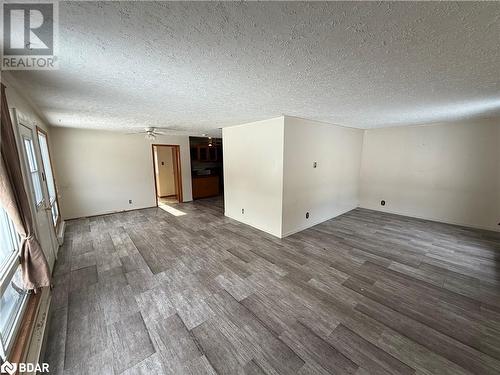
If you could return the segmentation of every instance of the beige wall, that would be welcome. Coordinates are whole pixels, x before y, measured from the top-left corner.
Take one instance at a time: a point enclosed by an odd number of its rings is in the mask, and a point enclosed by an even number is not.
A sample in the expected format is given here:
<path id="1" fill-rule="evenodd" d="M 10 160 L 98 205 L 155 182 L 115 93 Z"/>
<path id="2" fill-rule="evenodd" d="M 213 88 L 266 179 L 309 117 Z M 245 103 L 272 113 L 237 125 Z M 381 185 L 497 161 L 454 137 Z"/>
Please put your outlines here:
<path id="1" fill-rule="evenodd" d="M 174 174 L 173 155 L 171 147 L 155 147 L 155 152 L 157 164 L 156 171 L 157 195 L 160 197 L 164 197 L 172 195 L 175 195 L 175 181 Z"/>
<path id="2" fill-rule="evenodd" d="M 283 117 L 276 118 L 223 129 L 225 215 L 281 238 L 282 230 L 283 163 L 283 129 L 284 121 Z"/>
<path id="3" fill-rule="evenodd" d="M 363 137 L 363 130 L 349 128 L 298 118 L 285 116 L 284 141 L 283 216 L 283 236 L 294 233 L 344 213 L 357 207 L 358 201 L 359 178 Z M 317 162 L 317 167 L 313 168 L 313 162 Z M 306 212 L 310 213 L 306 220 Z"/>
<path id="4" fill-rule="evenodd" d="M 141 135 L 128 135 L 118 132 L 86 130 L 63 128 L 53 128 L 51 132 L 55 167 L 61 197 L 62 215 L 66 219 L 154 206 L 156 204 L 155 195 L 152 144 Z M 183 194 L 184 201 L 192 201 L 189 146 L 189 138 L 185 136 L 159 136 L 153 143 L 180 145 Z"/>
<path id="5" fill-rule="evenodd" d="M 369 130 L 365 132 L 362 160 L 360 205 L 362 207 L 445 222 L 498 230 L 497 224 L 500 220 L 500 120 L 477 120 L 457 123 Z M 386 200 L 386 206 L 379 205 L 381 200 Z"/>

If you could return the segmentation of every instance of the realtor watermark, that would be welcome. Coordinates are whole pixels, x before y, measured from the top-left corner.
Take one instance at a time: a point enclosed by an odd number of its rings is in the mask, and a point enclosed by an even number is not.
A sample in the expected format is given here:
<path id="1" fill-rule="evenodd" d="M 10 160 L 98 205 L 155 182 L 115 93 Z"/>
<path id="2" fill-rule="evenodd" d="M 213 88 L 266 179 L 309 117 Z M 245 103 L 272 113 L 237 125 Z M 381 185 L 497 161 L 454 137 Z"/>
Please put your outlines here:
<path id="1" fill-rule="evenodd" d="M 49 368 L 49 364 L 44 362 L 40 364 L 26 363 L 20 362 L 22 363 L 12 363 L 6 360 L 0 367 L 0 373 L 5 374 L 14 375 L 17 370 L 20 374 L 29 373 L 48 373 L 50 372 Z"/>
<path id="2" fill-rule="evenodd" d="M 1 32 L 2 49 L 1 70 L 49 70 L 58 69 L 58 60 L 57 56 L 58 48 L 58 1 L 50 2 L 46 1 L 28 2 L 30 1 L 16 2 L 2 2 L 0 18 L 2 23 Z"/>

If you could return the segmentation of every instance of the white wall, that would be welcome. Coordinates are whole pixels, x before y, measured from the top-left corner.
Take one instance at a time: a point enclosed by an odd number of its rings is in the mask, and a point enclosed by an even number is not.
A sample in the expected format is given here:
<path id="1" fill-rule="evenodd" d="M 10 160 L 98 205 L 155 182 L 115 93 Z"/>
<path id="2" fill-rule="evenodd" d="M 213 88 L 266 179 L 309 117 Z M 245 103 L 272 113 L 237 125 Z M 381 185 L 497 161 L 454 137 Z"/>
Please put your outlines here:
<path id="1" fill-rule="evenodd" d="M 225 215 L 279 237 L 282 235 L 282 208 L 283 186 L 283 140 L 284 120 L 282 116 L 278 118 L 231 127 L 223 128 L 224 176 Z M 245 210 L 243 215 L 241 209 Z"/>
<path id="2" fill-rule="evenodd" d="M 439 221 L 497 230 L 500 217 L 500 120 L 472 120 L 460 123 L 436 124 L 425 126 L 404 127 L 369 130 L 365 132 L 362 160 L 360 205 L 362 207 Z M 379 205 L 381 200 L 386 200 L 386 206 Z"/>
<path id="3" fill-rule="evenodd" d="M 155 195 L 152 144 L 141 135 L 128 135 L 118 132 L 57 128 L 53 128 L 51 132 L 55 169 L 61 197 L 60 201 L 63 218 L 67 219 L 154 206 L 156 204 Z M 184 201 L 192 200 L 189 146 L 189 138 L 185 136 L 160 136 L 153 143 L 158 144 L 180 145 L 183 194 Z M 133 203 L 129 204 L 129 198 Z"/>
<path id="4" fill-rule="evenodd" d="M 283 237 L 312 226 L 358 207 L 358 199 L 359 179 L 363 138 L 363 130 L 343 127 L 299 118 L 285 116 L 284 147 Z M 317 162 L 317 167 L 313 169 L 313 162 Z M 311 215 L 306 220 L 306 211 Z"/>
<path id="5" fill-rule="evenodd" d="M 357 207 L 363 131 L 286 116 L 278 118 L 223 129 L 225 205 L 226 215 L 279 237 L 283 237 L 334 217 Z M 318 168 L 313 168 L 313 161 L 318 162 Z M 311 213 L 308 220 L 305 216 L 306 212 Z M 240 212 L 243 207 L 246 213 Z"/>
<path id="6" fill-rule="evenodd" d="M 49 142 L 50 140 L 50 129 L 41 116 L 40 116 L 38 111 L 30 101 L 19 92 L 20 91 L 16 86 L 16 82 L 6 71 L 1 73 L 2 78 L 2 82 L 6 87 L 6 93 L 8 105 L 10 109 L 15 108 L 31 119 L 35 122 L 37 126 L 41 128 L 49 134 Z M 13 121 L 12 115 L 11 120 Z"/>
<path id="7" fill-rule="evenodd" d="M 157 194 L 160 197 L 164 197 L 168 196 L 175 195 L 175 179 L 174 174 L 173 155 L 173 151 L 171 147 L 155 147 L 155 155 L 157 163 L 156 170 Z"/>

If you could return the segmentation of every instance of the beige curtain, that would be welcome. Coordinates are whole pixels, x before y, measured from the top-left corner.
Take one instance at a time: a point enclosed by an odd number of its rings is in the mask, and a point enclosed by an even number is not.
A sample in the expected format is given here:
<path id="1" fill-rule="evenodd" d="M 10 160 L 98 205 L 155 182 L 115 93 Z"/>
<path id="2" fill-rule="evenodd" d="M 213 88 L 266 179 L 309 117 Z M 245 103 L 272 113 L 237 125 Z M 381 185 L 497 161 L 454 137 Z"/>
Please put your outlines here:
<path id="1" fill-rule="evenodd" d="M 20 253 L 20 257 L 23 280 L 25 289 L 30 290 L 36 290 L 41 287 L 50 286 L 50 272 L 47 261 L 40 245 L 34 234 L 33 220 L 30 208 L 30 205 L 23 181 L 19 156 L 9 112 L 8 106 L 5 94 L 5 87 L 2 83 L 1 88 L 1 147 L 0 182 L 0 203 L 12 220 L 17 231 L 21 235 Z"/>

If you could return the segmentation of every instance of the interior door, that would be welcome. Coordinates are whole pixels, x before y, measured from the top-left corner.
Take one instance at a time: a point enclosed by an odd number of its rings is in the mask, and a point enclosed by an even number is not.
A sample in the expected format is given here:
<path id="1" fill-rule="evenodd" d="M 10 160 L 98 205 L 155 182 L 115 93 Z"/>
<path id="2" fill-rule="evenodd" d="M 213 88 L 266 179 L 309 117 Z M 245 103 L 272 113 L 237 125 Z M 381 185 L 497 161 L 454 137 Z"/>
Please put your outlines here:
<path id="1" fill-rule="evenodd" d="M 25 181 L 25 185 L 29 187 L 28 195 L 30 200 L 35 223 L 37 237 L 41 245 L 51 269 L 52 270 L 56 257 L 58 246 L 56 236 L 52 222 L 52 216 L 50 202 L 47 185 L 42 170 L 42 159 L 36 138 L 36 131 L 35 126 L 18 121 L 16 121 L 19 133 L 19 137 L 18 141 Z"/>

